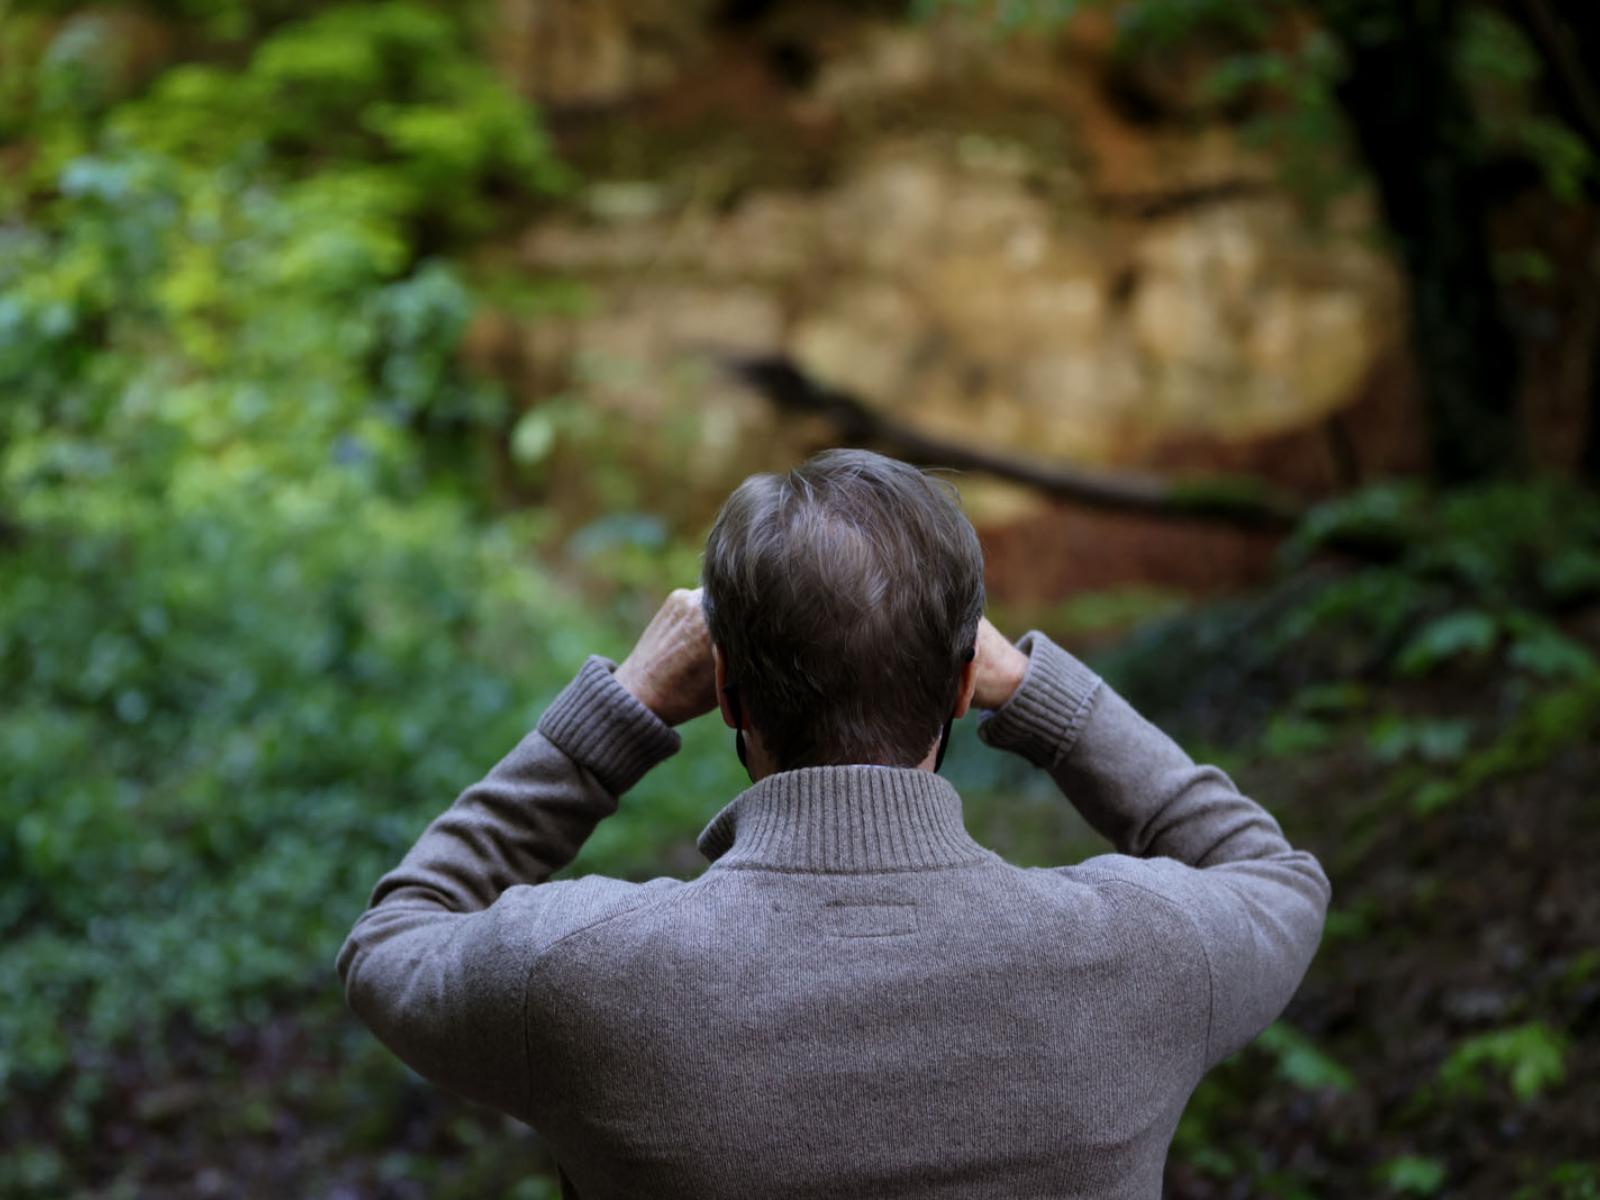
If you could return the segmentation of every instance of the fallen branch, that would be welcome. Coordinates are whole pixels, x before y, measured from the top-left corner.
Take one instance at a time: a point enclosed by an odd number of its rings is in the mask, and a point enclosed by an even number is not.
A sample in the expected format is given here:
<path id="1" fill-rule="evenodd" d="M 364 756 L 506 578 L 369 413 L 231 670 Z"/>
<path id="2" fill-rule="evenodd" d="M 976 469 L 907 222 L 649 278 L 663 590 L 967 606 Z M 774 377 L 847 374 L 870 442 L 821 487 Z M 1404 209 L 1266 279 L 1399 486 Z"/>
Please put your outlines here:
<path id="1" fill-rule="evenodd" d="M 1272 194 L 1275 189 L 1271 180 L 1236 178 L 1157 191 L 1133 192 L 1100 192 L 1092 197 L 1095 210 L 1142 220 L 1155 220 L 1197 208 L 1228 201 Z"/>
<path id="2" fill-rule="evenodd" d="M 1213 520 L 1247 528 L 1281 531 L 1291 530 L 1303 514 L 1302 506 L 1257 481 L 1235 477 L 1176 482 L 1142 472 L 1098 470 L 1041 462 L 933 436 L 872 408 L 854 396 L 822 386 L 799 370 L 791 360 L 779 355 L 741 356 L 717 353 L 718 362 L 734 376 L 783 411 L 822 416 L 832 424 L 841 443 L 872 447 L 919 465 L 974 470 L 1032 487 L 1048 495 L 1101 509 L 1143 513 L 1163 517 Z"/>

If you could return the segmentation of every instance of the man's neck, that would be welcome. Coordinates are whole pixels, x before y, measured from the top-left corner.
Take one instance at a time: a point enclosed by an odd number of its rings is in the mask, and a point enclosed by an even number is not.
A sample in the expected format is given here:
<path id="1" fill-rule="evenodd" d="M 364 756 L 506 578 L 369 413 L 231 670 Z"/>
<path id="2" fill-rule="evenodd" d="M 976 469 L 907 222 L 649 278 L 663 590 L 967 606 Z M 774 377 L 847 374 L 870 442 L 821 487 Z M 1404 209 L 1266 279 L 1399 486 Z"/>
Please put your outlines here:
<path id="1" fill-rule="evenodd" d="M 744 734 L 746 741 L 748 770 L 753 783 L 774 774 L 779 773 L 780 769 L 772 761 L 760 741 L 759 735 L 752 730 L 746 730 Z M 937 741 L 922 761 L 915 765 L 914 769 L 933 772 L 938 755 Z M 876 765 L 885 766 L 902 764 L 868 763 L 853 765 Z"/>

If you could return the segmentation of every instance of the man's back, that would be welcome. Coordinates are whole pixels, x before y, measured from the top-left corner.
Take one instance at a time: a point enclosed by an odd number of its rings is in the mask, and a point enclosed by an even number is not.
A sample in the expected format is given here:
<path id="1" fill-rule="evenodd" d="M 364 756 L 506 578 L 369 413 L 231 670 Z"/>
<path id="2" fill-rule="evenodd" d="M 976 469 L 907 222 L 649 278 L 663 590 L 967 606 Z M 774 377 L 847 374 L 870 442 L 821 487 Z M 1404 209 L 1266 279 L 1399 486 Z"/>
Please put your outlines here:
<path id="1" fill-rule="evenodd" d="M 1059 646 L 1030 634 L 1030 669 L 1014 698 L 979 727 L 983 738 L 1040 764 L 1121 852 L 1053 870 L 1014 868 L 967 836 L 955 790 L 931 771 L 875 766 L 815 767 L 769 775 L 729 804 L 699 838 L 712 866 L 699 878 L 634 884 L 600 877 L 519 887 L 560 867 L 637 776 L 676 745 L 595 658 L 512 755 L 459 799 L 383 882 L 339 958 L 352 1004 L 395 1051 L 433 1080 L 527 1120 L 551 1143 L 573 1193 L 583 1197 L 832 1196 L 1154 1197 L 1181 1108 L 1204 1071 L 1260 1031 L 1291 997 L 1318 942 L 1329 889 L 1314 858 L 1289 846 L 1274 820 L 1213 767 L 1199 766 Z"/>
<path id="2" fill-rule="evenodd" d="M 531 993 L 528 1032 L 542 1095 L 532 1114 L 582 1196 L 705 1196 L 769 1195 L 776 1165 L 787 1196 L 1154 1196 L 1177 1117 L 1202 1070 L 1208 986 L 1206 965 L 1186 918 L 1169 903 L 1100 871 L 1019 870 L 987 855 L 977 861 L 888 873 L 828 874 L 764 868 L 718 869 L 681 888 L 640 888 L 640 906 L 566 939 L 543 957 Z"/>

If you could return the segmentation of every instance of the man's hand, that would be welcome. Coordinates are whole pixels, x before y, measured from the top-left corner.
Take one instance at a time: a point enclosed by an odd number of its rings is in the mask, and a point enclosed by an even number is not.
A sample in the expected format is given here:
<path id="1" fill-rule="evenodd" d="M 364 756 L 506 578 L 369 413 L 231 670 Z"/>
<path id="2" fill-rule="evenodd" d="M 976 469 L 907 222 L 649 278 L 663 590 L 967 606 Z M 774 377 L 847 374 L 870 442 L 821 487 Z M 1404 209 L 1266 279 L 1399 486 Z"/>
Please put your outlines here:
<path id="1" fill-rule="evenodd" d="M 1030 660 L 990 623 L 986 616 L 980 620 L 976 643 L 976 676 L 972 705 L 985 709 L 998 709 L 1008 701 L 1020 685 L 1027 671 Z"/>
<path id="2" fill-rule="evenodd" d="M 626 659 L 617 668 L 614 678 L 669 725 L 679 725 L 716 707 L 715 672 L 710 638 L 701 607 L 701 589 L 679 589 L 675 589 L 666 599 Z"/>

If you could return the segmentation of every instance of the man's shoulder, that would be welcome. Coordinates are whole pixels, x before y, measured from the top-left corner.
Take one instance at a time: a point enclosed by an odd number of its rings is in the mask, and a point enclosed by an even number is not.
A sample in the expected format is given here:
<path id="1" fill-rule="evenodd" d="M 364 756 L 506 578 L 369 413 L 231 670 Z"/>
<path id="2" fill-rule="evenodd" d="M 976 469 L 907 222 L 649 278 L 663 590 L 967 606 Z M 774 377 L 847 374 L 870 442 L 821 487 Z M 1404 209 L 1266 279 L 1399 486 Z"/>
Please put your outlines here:
<path id="1" fill-rule="evenodd" d="M 1171 859 L 1108 854 L 1066 867 L 1032 869 L 1026 873 L 1037 878 L 1040 886 L 1054 888 L 1064 903 L 1076 935 L 1093 940 L 1107 963 L 1120 963 L 1118 970 L 1142 977 L 1141 991 L 1162 1000 L 1156 1007 L 1171 1012 L 1201 988 L 1203 997 L 1209 989 L 1209 967 L 1204 916 L 1195 910 L 1207 903 L 1203 890 L 1193 890 L 1194 869 Z"/>
<path id="2" fill-rule="evenodd" d="M 1206 888 L 1197 879 L 1198 871 L 1180 862 L 1164 857 L 1142 858 L 1121 854 L 1106 854 L 1069 866 L 1031 869 L 1025 873 L 1037 879 L 1042 887 L 1059 890 L 1080 910 L 1092 897 L 1108 921 L 1132 921 L 1148 929 L 1168 929 L 1173 936 L 1186 940 L 1196 935 L 1196 909 L 1207 904 Z"/>
<path id="3" fill-rule="evenodd" d="M 571 939 L 667 900 L 691 884 L 673 877 L 660 877 L 640 882 L 596 874 L 532 885 L 516 885 L 503 892 L 495 904 L 506 938 L 522 943 L 525 952 L 535 957 L 542 956 Z"/>

